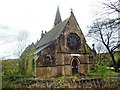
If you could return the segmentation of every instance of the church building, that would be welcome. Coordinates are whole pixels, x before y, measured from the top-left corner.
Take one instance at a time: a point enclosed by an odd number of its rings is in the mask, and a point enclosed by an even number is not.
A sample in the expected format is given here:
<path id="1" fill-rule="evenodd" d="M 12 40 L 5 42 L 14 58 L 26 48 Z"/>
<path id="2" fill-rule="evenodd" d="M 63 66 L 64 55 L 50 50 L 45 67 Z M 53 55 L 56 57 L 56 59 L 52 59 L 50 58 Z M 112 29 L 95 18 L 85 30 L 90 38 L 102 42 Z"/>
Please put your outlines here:
<path id="1" fill-rule="evenodd" d="M 36 53 L 35 60 L 35 71 L 34 73 L 36 77 L 48 77 L 64 75 L 73 75 L 79 73 L 84 73 L 90 70 L 90 67 L 95 57 L 96 52 L 95 52 L 94 48 L 92 49 L 89 47 L 83 34 L 80 27 L 79 26 L 72 10 L 69 17 L 63 21 L 62 21 L 59 9 L 59 7 L 58 6 L 54 23 L 54 26 L 50 31 L 46 32 L 42 32 L 40 40 L 36 43 L 36 48 L 35 55 Z"/>

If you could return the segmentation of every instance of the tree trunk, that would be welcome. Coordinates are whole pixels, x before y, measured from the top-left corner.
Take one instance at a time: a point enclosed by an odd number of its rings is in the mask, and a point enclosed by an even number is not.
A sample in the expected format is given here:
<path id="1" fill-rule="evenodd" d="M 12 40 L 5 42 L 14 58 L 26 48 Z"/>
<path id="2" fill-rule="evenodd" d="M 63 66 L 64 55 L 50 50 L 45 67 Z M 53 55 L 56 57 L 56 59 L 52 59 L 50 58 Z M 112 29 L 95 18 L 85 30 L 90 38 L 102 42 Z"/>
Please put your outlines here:
<path id="1" fill-rule="evenodd" d="M 106 47 L 110 56 L 112 60 L 112 62 L 114 69 L 115 72 L 118 72 L 118 68 L 114 57 L 113 51 L 112 51 L 108 48 L 110 47 L 106 45 Z"/>
<path id="2" fill-rule="evenodd" d="M 112 62 L 114 69 L 115 72 L 118 72 L 118 68 L 113 54 L 111 53 L 109 53 L 112 60 Z"/>

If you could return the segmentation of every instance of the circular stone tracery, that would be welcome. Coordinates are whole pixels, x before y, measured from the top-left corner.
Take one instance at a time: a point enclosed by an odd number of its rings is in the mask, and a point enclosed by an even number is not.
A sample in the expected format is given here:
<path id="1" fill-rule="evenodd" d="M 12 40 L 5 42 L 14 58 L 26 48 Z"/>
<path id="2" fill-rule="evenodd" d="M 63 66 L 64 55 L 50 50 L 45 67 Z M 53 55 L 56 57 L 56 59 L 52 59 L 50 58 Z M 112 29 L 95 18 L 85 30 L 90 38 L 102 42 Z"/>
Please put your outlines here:
<path id="1" fill-rule="evenodd" d="M 75 33 L 70 33 L 67 37 L 67 44 L 69 48 L 69 49 L 74 50 L 76 50 L 80 49 L 80 40 L 79 36 Z"/>

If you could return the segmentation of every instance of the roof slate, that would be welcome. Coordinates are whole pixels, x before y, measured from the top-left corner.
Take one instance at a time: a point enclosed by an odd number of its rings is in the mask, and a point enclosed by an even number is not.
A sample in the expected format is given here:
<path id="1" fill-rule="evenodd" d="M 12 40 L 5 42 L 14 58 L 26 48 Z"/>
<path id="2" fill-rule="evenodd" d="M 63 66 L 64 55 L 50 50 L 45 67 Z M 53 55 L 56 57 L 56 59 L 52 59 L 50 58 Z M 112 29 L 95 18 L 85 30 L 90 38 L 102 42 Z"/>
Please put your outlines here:
<path id="1" fill-rule="evenodd" d="M 38 43 L 36 47 L 38 50 L 38 47 L 41 51 L 40 47 L 41 49 L 42 47 L 43 46 L 50 43 L 51 42 L 57 39 L 60 35 L 64 29 L 65 25 L 66 25 L 68 20 L 70 19 L 68 17 L 67 19 L 62 22 L 61 22 L 58 24 L 52 29 L 43 36 Z"/>

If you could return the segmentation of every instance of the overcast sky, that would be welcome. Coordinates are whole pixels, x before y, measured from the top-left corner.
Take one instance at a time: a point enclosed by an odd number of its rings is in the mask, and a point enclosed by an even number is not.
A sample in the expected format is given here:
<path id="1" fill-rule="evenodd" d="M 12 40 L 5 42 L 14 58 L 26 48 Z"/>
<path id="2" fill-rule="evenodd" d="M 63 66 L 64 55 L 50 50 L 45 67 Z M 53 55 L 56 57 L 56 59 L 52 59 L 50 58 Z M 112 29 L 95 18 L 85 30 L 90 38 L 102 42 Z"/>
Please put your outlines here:
<path id="1" fill-rule="evenodd" d="M 60 12 L 61 14 L 62 20 L 64 20 L 70 16 L 70 11 L 72 7 L 73 11 L 73 12 L 78 22 L 80 27 L 85 35 L 86 33 L 87 35 L 87 26 L 90 25 L 95 16 L 94 10 L 95 10 L 94 4 L 95 4 L 97 0 L 0 0 L 0 59 L 2 58 L 10 55 L 10 56 L 14 54 L 14 47 L 16 44 L 17 39 L 16 38 L 18 34 L 20 31 L 24 31 L 28 32 L 28 37 L 27 44 L 31 44 L 33 41 L 34 43 L 40 38 L 41 34 L 41 31 L 48 31 L 51 29 L 52 29 L 56 13 L 57 7 L 59 5 Z M 93 44 L 89 42 L 87 42 L 90 44 Z M 97 7 L 96 9 L 98 9 Z"/>

